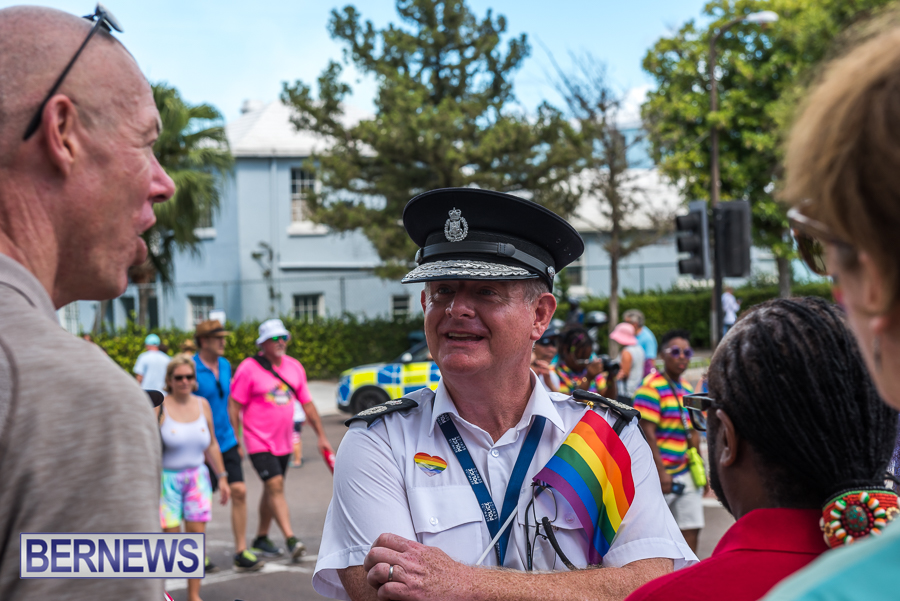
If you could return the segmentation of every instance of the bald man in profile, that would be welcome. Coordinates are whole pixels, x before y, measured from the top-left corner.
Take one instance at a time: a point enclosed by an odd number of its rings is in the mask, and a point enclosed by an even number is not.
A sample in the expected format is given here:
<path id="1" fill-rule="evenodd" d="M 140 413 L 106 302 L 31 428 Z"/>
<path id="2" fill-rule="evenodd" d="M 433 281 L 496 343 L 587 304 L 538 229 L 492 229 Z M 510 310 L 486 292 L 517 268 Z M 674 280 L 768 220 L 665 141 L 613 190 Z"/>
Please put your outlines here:
<path id="1" fill-rule="evenodd" d="M 16 7 L 0 10 L 0 599 L 118 599 L 160 601 L 163 597 L 160 579 L 19 579 L 20 532 L 159 532 L 160 458 L 159 435 L 149 401 L 137 383 L 94 346 L 60 329 L 54 310 L 78 299 L 110 299 L 125 292 L 128 266 L 145 260 L 147 249 L 139 235 L 155 223 L 152 204 L 170 199 L 175 187 L 155 158 L 152 148 L 161 128 L 151 89 L 129 52 L 101 27 L 89 41 L 57 91 L 41 106 L 42 101 L 91 30 L 92 22 L 48 8 Z M 34 115 L 40 120 L 32 136 L 24 136 Z"/>

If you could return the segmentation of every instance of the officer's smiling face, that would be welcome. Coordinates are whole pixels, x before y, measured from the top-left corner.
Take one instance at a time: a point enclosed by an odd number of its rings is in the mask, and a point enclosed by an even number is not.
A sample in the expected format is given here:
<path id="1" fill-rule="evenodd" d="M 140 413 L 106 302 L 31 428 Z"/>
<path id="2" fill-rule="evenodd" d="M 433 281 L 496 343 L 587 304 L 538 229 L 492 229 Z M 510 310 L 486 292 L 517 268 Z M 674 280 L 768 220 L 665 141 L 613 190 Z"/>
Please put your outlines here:
<path id="1" fill-rule="evenodd" d="M 422 304 L 425 315 L 425 330 L 429 348 L 444 377 L 469 376 L 498 369 L 518 369 L 520 363 L 526 369 L 530 361 L 532 343 L 541 337 L 555 309 L 555 301 L 549 293 L 532 302 L 527 302 L 524 283 L 516 281 L 453 280 L 428 283 L 422 293 Z"/>

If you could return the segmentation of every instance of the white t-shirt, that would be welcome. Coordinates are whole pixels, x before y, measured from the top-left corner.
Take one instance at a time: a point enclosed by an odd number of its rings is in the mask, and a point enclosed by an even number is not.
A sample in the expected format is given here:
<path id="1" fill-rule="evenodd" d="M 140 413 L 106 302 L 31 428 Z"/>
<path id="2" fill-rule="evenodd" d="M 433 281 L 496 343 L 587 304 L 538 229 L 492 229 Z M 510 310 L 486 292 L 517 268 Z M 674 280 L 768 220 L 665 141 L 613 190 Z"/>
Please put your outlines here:
<path id="1" fill-rule="evenodd" d="M 728 292 L 724 292 L 722 295 L 722 306 L 724 315 L 723 322 L 726 325 L 733 325 L 736 321 L 737 313 L 740 309 L 740 304 L 732 293 Z"/>
<path id="2" fill-rule="evenodd" d="M 314 589 L 324 596 L 349 600 L 336 571 L 362 563 L 376 537 L 387 531 L 443 550 L 456 560 L 474 565 L 491 540 L 480 506 L 458 461 L 436 421 L 438 416 L 449 412 L 495 502 L 502 505 L 511 472 L 534 416 L 542 415 L 548 418 L 538 448 L 526 475 L 518 504 L 518 517 L 514 519 L 504 566 L 516 570 L 526 570 L 525 515 L 534 529 L 529 507 L 532 479 L 549 460 L 588 409 L 565 394 L 547 392 L 543 386 L 535 386 L 520 422 L 494 443 L 486 431 L 461 419 L 442 382 L 434 393 L 427 388 L 404 396 L 420 403 L 416 409 L 387 415 L 369 426 L 363 421 L 354 421 L 339 447 L 334 482 L 334 493 L 327 515 L 313 580 Z M 602 564 L 609 567 L 620 567 L 638 560 L 657 557 L 674 559 L 676 570 L 697 562 L 674 521 L 664 499 L 651 452 L 634 421 L 623 429 L 621 438 L 631 457 L 635 497 Z M 586 535 L 575 512 L 562 496 L 555 492 L 553 496 L 543 493 L 534 505 L 539 517 L 554 517 L 555 532 L 562 550 L 578 568 L 587 565 Z M 534 570 L 566 570 L 549 543 L 539 537 L 533 555 Z M 437 473 L 417 465 L 415 456 L 447 467 Z M 598 412 L 612 425 L 616 415 L 604 410 Z M 491 551 L 482 565 L 496 565 L 496 555 Z M 501 403 L 499 393 L 492 398 Z"/>
<path id="3" fill-rule="evenodd" d="M 159 350 L 150 350 L 140 354 L 136 361 L 133 372 L 142 376 L 141 387 L 145 390 L 154 390 L 163 391 L 165 386 L 166 369 L 171 357 Z"/>

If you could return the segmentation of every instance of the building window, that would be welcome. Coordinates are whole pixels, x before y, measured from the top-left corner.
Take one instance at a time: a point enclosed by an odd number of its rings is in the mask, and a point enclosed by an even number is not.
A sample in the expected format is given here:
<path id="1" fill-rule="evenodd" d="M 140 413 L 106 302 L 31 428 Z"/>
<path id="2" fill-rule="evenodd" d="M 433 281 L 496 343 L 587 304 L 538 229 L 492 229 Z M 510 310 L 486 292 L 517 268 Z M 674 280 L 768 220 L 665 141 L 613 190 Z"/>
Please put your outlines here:
<path id="1" fill-rule="evenodd" d="M 189 311 L 190 327 L 195 327 L 200 323 L 209 319 L 209 314 L 214 308 L 214 296 L 188 296 L 188 307 Z"/>
<path id="2" fill-rule="evenodd" d="M 583 279 L 583 257 L 581 257 L 573 262 L 565 268 L 565 271 L 569 280 L 569 286 L 581 286 L 584 284 Z"/>
<path id="3" fill-rule="evenodd" d="M 314 176 L 312 172 L 299 168 L 293 168 L 291 171 L 291 197 L 292 223 L 306 222 L 310 221 L 310 217 L 307 202 L 309 193 L 313 191 L 315 182 Z"/>
<path id="4" fill-rule="evenodd" d="M 66 305 L 63 309 L 63 326 L 65 330 L 73 334 L 78 334 L 80 330 L 79 309 L 79 304 L 77 301 Z"/>
<path id="5" fill-rule="evenodd" d="M 309 295 L 294 295 L 294 317 L 301 320 L 308 321 L 312 321 L 317 319 L 321 316 L 320 311 L 320 305 L 322 298 L 322 294 L 313 294 Z"/>
<path id="6" fill-rule="evenodd" d="M 392 298 L 392 317 L 396 319 L 404 319 L 408 317 L 410 313 L 410 295 L 394 295 Z"/>
<path id="7" fill-rule="evenodd" d="M 212 228 L 213 224 L 212 207 L 210 206 L 206 206 L 201 208 L 199 212 L 196 228 L 201 229 Z"/>

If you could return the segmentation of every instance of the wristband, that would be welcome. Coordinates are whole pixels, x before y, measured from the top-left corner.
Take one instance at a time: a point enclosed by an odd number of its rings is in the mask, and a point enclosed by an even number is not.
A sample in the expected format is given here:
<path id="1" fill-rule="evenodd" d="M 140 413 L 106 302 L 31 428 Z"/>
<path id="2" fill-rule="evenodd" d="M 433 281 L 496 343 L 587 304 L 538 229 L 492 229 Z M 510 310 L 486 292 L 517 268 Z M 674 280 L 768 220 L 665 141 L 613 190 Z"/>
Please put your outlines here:
<path id="1" fill-rule="evenodd" d="M 223 471 L 222 473 L 216 474 L 217 479 L 222 479 L 220 478 L 225 477 L 228 475 L 227 471 Z"/>

